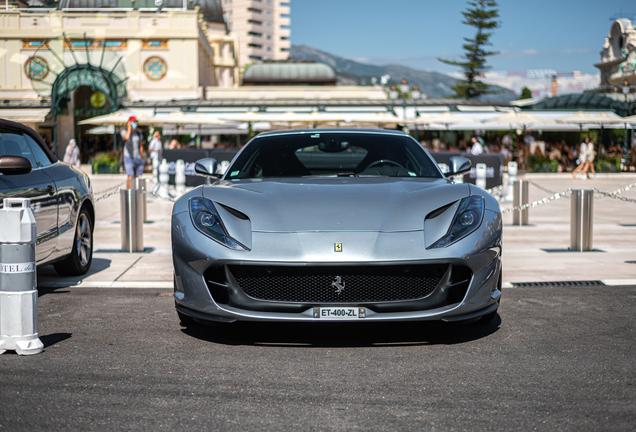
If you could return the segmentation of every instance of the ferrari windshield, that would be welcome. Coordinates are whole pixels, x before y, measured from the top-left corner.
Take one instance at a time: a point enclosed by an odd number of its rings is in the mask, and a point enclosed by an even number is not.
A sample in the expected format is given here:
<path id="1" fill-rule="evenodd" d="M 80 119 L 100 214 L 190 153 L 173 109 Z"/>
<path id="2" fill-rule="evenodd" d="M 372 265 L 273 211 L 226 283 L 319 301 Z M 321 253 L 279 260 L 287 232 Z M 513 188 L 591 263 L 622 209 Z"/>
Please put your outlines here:
<path id="1" fill-rule="evenodd" d="M 248 144 L 229 168 L 225 178 L 230 180 L 235 179 L 281 177 L 304 177 L 311 176 L 352 177 L 375 176 L 444 178 L 435 163 L 417 142 L 409 137 L 389 133 L 304 131 L 295 133 L 284 133 L 257 137 Z"/>

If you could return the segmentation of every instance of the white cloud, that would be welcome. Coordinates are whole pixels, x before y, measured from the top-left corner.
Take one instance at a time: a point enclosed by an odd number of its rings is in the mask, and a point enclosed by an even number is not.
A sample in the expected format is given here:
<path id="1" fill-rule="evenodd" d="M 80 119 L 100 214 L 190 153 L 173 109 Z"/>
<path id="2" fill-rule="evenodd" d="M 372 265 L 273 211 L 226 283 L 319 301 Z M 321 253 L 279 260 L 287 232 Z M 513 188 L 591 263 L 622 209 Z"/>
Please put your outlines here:
<path id="1" fill-rule="evenodd" d="M 513 58 L 519 58 L 523 57 L 534 56 L 542 54 L 539 50 L 535 49 L 527 49 L 525 50 L 501 50 L 497 57 L 510 59 Z"/>
<path id="2" fill-rule="evenodd" d="M 509 59 L 527 57 L 545 55 L 550 55 L 581 54 L 585 54 L 591 51 L 589 48 L 574 48 L 559 50 L 540 50 L 533 48 L 529 49 L 521 50 L 501 50 L 497 56 L 498 58 Z"/>

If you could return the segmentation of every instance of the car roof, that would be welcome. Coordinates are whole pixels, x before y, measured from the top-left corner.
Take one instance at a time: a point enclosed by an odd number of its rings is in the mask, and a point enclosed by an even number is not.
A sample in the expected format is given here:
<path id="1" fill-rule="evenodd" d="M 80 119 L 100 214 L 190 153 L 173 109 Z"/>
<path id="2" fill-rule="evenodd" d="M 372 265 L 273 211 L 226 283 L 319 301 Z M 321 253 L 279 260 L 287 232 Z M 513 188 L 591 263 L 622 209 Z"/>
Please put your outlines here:
<path id="1" fill-rule="evenodd" d="M 49 157 L 52 162 L 54 163 L 58 161 L 58 158 L 53 154 L 40 135 L 31 128 L 20 123 L 0 118 L 0 127 L 5 128 L 15 129 L 19 131 L 28 135 L 36 141 Z"/>

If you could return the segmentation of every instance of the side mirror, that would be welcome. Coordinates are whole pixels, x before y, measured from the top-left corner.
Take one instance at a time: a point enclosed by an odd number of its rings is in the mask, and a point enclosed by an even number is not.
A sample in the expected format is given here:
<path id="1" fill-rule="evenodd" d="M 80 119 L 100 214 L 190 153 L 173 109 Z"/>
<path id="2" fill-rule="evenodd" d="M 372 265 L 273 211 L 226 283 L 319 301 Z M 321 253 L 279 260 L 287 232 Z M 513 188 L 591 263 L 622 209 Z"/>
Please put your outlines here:
<path id="1" fill-rule="evenodd" d="M 218 165 L 216 159 L 212 158 L 204 158 L 206 159 L 201 159 L 196 162 L 194 167 L 195 173 L 199 175 L 209 177 L 220 178 L 223 176 L 217 172 Z"/>
<path id="2" fill-rule="evenodd" d="M 27 158 L 20 156 L 9 155 L 0 156 L 0 172 L 4 175 L 16 175 L 27 174 L 32 171 L 32 166 L 30 162 Z"/>
<path id="3" fill-rule="evenodd" d="M 457 175 L 464 174 L 470 171 L 472 167 L 472 163 L 470 159 L 464 157 L 458 156 L 454 156 L 450 158 L 450 163 L 449 172 L 445 173 L 446 178 Z"/>

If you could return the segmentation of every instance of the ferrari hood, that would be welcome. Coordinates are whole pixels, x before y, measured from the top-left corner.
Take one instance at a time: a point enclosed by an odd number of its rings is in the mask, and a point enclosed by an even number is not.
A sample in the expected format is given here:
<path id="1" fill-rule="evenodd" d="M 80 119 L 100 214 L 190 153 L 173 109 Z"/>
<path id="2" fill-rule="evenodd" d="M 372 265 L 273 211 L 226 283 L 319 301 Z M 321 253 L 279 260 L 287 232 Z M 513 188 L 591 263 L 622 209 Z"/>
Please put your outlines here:
<path id="1" fill-rule="evenodd" d="M 203 188 L 203 196 L 215 202 L 238 211 L 249 217 L 253 232 L 358 231 L 381 231 L 386 232 L 423 230 L 425 216 L 432 211 L 469 195 L 469 187 L 465 184 L 450 184 L 444 179 L 408 179 L 380 178 L 265 179 L 234 182 L 225 181 Z"/>

